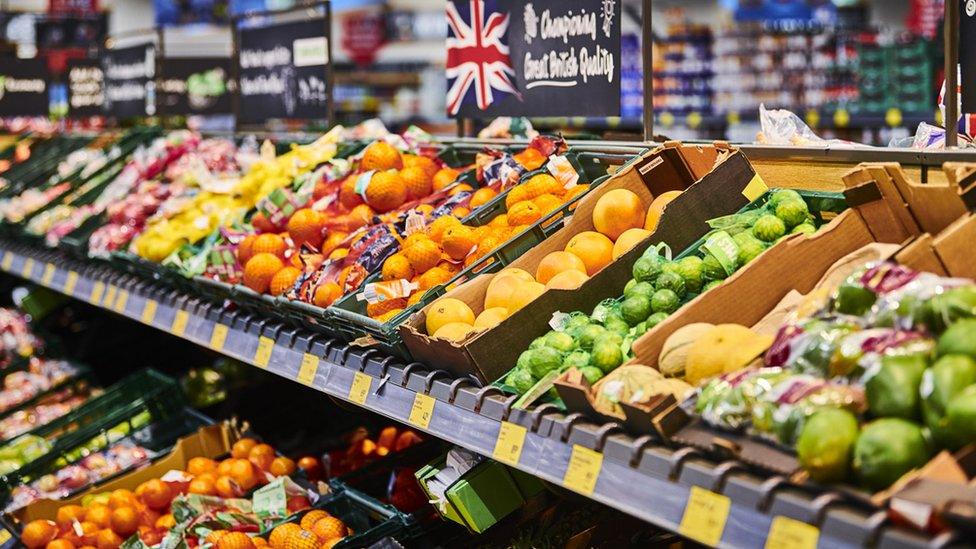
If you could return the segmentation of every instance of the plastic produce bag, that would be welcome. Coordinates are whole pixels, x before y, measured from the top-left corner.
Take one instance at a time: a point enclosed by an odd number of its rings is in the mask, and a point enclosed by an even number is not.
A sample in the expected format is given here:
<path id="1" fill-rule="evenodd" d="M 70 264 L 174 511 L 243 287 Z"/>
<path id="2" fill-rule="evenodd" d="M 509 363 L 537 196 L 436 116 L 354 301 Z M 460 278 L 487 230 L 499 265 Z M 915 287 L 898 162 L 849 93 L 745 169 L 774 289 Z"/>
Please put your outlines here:
<path id="1" fill-rule="evenodd" d="M 869 146 L 848 141 L 835 139 L 827 140 L 819 136 L 793 112 L 785 109 L 767 109 L 761 103 L 760 110 L 761 133 L 757 136 L 757 143 L 776 145 L 817 146 L 867 147 Z"/>

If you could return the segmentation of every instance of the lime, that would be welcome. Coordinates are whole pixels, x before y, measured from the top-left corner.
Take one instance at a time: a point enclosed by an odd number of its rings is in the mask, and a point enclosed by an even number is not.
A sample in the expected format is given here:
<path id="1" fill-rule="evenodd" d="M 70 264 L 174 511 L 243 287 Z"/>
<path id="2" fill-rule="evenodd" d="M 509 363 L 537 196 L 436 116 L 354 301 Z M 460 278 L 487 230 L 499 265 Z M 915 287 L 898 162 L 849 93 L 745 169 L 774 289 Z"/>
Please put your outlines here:
<path id="1" fill-rule="evenodd" d="M 708 253 L 704 256 L 702 265 L 704 277 L 709 281 L 716 280 L 723 280 L 729 276 L 729 274 L 719 260 L 712 253 Z"/>
<path id="2" fill-rule="evenodd" d="M 931 453 L 922 428 L 913 422 L 897 418 L 883 418 L 868 424 L 862 431 L 855 446 L 853 465 L 863 485 L 873 491 L 877 491 L 887 488 L 906 473 L 927 463 Z"/>
<path id="3" fill-rule="evenodd" d="M 773 192 L 768 203 L 771 208 L 775 209 L 780 203 L 791 200 L 797 200 L 801 201 L 803 200 L 801 196 L 797 191 L 788 189 L 781 189 Z"/>
<path id="4" fill-rule="evenodd" d="M 796 449 L 801 465 L 816 482 L 835 482 L 844 480 L 848 475 L 852 452 L 858 437 L 858 421 L 851 412 L 841 409 L 824 408 L 812 414 L 805 422 L 796 445 Z"/>
<path id="5" fill-rule="evenodd" d="M 614 315 L 605 320 L 604 326 L 609 332 L 623 336 L 629 333 L 630 329 L 630 324 L 622 317 Z"/>
<path id="6" fill-rule="evenodd" d="M 644 320 L 632 328 L 630 334 L 635 337 L 639 337 L 643 334 L 649 329 L 648 327 L 647 320 Z"/>
<path id="7" fill-rule="evenodd" d="M 676 261 L 677 272 L 684 280 L 686 290 L 691 293 L 696 293 L 700 292 L 703 285 L 703 276 L 702 259 L 696 256 L 689 256 Z"/>
<path id="8" fill-rule="evenodd" d="M 590 361 L 590 353 L 585 351 L 577 350 L 568 354 L 564 359 L 562 365 L 565 370 L 573 367 L 580 369 L 588 365 Z"/>
<path id="9" fill-rule="evenodd" d="M 590 322 L 589 317 L 583 313 L 575 312 L 569 315 L 569 317 L 564 324 L 563 329 L 567 330 L 575 328 L 581 328 L 587 326 Z"/>
<path id="10" fill-rule="evenodd" d="M 906 419 L 916 420 L 919 415 L 919 390 L 924 371 L 928 366 L 928 361 L 925 355 L 919 354 L 909 355 L 888 355 L 882 357 L 877 371 L 870 370 L 865 383 L 865 391 L 870 412 L 876 417 L 900 417 Z"/>
<path id="11" fill-rule="evenodd" d="M 518 369 L 528 370 L 528 361 L 531 355 L 532 354 L 527 351 L 522 352 L 517 360 L 516 367 Z"/>
<path id="12" fill-rule="evenodd" d="M 737 261 L 740 266 L 744 266 L 760 255 L 766 249 L 766 245 L 757 239 L 751 237 L 750 241 L 740 244 Z"/>
<path id="13" fill-rule="evenodd" d="M 663 321 L 669 316 L 668 313 L 662 312 L 656 312 L 647 319 L 647 326 L 648 330 L 653 328 L 659 324 Z"/>
<path id="14" fill-rule="evenodd" d="M 531 344 L 529 345 L 529 349 L 534 349 L 542 347 L 546 345 L 545 336 L 540 336 L 533 340 Z"/>
<path id="15" fill-rule="evenodd" d="M 709 282 L 703 287 L 703 293 L 708 291 L 718 286 L 724 282 L 723 280 L 713 280 Z"/>
<path id="16" fill-rule="evenodd" d="M 622 341 L 616 342 L 609 338 L 601 338 L 594 343 L 591 353 L 591 365 L 599 369 L 605 373 L 609 373 L 619 366 L 623 361 L 623 354 L 620 348 Z"/>
<path id="17" fill-rule="evenodd" d="M 602 339 L 612 342 L 616 345 L 621 345 L 628 334 L 619 332 L 608 332 Z"/>
<path id="18" fill-rule="evenodd" d="M 938 353 L 942 355 L 955 354 L 967 356 L 971 358 L 976 358 L 976 337 L 972 337 L 976 332 L 976 319 L 963 319 L 950 326 L 940 337 L 938 341 Z"/>
<path id="19" fill-rule="evenodd" d="M 668 314 L 677 310 L 680 305 L 680 300 L 678 296 L 674 291 L 667 289 L 662 289 L 657 291 L 656 291 L 651 300 L 651 310 L 655 313 L 664 313 Z"/>
<path id="20" fill-rule="evenodd" d="M 655 253 L 652 257 L 642 257 L 635 262 L 632 270 L 633 278 L 639 282 L 646 281 L 652 281 L 662 272 L 662 268 L 665 260 Z"/>
<path id="21" fill-rule="evenodd" d="M 786 234 L 786 225 L 778 216 L 767 214 L 759 218 L 753 226 L 752 233 L 756 238 L 765 242 L 773 242 Z"/>
<path id="22" fill-rule="evenodd" d="M 621 314 L 624 320 L 630 326 L 634 326 L 643 321 L 653 312 L 651 309 L 651 299 L 642 295 L 635 295 L 624 300 L 621 305 Z"/>
<path id="23" fill-rule="evenodd" d="M 809 215 L 809 210 L 806 203 L 802 200 L 791 199 L 780 202 L 775 208 L 775 215 L 783 221 L 787 228 L 793 228 L 805 222 Z"/>
<path id="24" fill-rule="evenodd" d="M 592 324 L 582 329 L 578 341 L 579 347 L 584 350 L 590 350 L 592 347 L 595 340 L 607 334 L 607 330 L 603 326 Z"/>
<path id="25" fill-rule="evenodd" d="M 592 366 L 587 366 L 580 369 L 581 373 L 588 383 L 592 385 L 602 378 L 604 375 L 603 371 L 599 368 Z"/>
<path id="26" fill-rule="evenodd" d="M 516 368 L 507 375 L 505 380 L 505 384 L 513 388 L 520 394 L 524 394 L 532 388 L 536 381 L 528 370 Z"/>
<path id="27" fill-rule="evenodd" d="M 656 290 L 668 289 L 678 296 L 679 299 L 685 295 L 686 289 L 684 279 L 676 273 L 664 272 L 659 275 L 655 282 L 655 286 Z"/>
<path id="28" fill-rule="evenodd" d="M 554 349 L 547 347 L 541 347 L 527 352 L 531 353 L 528 363 L 528 368 L 534 378 L 539 379 L 545 376 L 548 372 L 559 369 L 562 364 L 562 353 Z"/>
<path id="29" fill-rule="evenodd" d="M 628 298 L 636 296 L 643 296 L 649 298 L 652 296 L 655 291 L 654 285 L 649 282 L 636 282 L 634 285 L 630 286 L 629 290 L 625 288 L 624 297 Z"/>
<path id="30" fill-rule="evenodd" d="M 630 279 L 632 280 L 628 281 L 624 288 L 624 295 L 626 296 L 628 293 L 638 282 L 636 279 Z"/>
<path id="31" fill-rule="evenodd" d="M 566 353 L 571 351 L 575 348 L 576 344 L 575 340 L 569 334 L 554 331 L 547 334 L 545 337 L 546 346 L 561 352 Z"/>
<path id="32" fill-rule="evenodd" d="M 814 234 L 818 229 L 811 223 L 805 222 L 796 226 L 792 229 L 791 234 Z"/>

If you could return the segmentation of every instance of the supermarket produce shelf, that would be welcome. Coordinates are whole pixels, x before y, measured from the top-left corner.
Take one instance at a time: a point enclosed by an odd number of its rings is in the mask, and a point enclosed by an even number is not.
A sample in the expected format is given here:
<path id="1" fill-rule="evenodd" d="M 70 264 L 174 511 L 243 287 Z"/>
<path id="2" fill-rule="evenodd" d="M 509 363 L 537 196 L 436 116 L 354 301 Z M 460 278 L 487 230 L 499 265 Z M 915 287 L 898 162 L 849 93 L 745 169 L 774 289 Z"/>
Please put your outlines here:
<path id="1" fill-rule="evenodd" d="M 811 491 L 788 483 L 784 477 L 768 478 L 751 473 L 738 461 L 714 462 L 691 449 L 670 449 L 652 434 L 636 438 L 625 435 L 618 424 L 594 425 L 578 414 L 563 415 L 550 404 L 530 410 L 512 409 L 515 399 L 492 387 L 479 387 L 472 379 L 456 378 L 418 363 L 402 364 L 376 350 L 353 347 L 301 329 L 300 324 L 286 325 L 175 291 L 172 287 L 112 270 L 106 263 L 76 261 L 60 253 L 0 240 L 0 270 L 127 317 L 406 424 L 450 442 L 495 459 L 641 519 L 709 545 L 735 547 L 941 547 L 963 543 L 952 531 L 933 538 L 892 525 L 884 511 L 871 510 L 835 492 Z"/>

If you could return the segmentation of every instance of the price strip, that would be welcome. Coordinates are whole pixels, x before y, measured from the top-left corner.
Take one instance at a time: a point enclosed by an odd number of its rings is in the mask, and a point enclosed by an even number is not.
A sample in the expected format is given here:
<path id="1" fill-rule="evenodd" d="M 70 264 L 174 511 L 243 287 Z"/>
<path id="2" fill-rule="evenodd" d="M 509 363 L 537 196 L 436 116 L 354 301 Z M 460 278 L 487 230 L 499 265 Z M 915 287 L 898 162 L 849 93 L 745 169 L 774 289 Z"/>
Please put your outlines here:
<path id="1" fill-rule="evenodd" d="M 436 399 L 428 395 L 421 393 L 417 393 L 414 400 L 410 413 L 408 421 L 412 424 L 422 429 L 427 429 L 432 417 Z"/>
<path id="2" fill-rule="evenodd" d="M 73 271 L 69 271 L 64 286 L 63 290 L 65 294 L 69 295 L 73 295 L 79 276 L 77 272 Z"/>
<path id="3" fill-rule="evenodd" d="M 2 265 L 0 265 L 5 271 L 9 271 L 12 265 L 13 259 L 14 258 L 12 253 L 7 250 L 4 254 L 2 261 Z"/>
<path id="4" fill-rule="evenodd" d="M 319 357 L 316 356 L 309 353 L 304 353 L 303 357 L 297 377 L 297 381 L 311 387 L 313 385 L 320 361 Z"/>
<path id="5" fill-rule="evenodd" d="M 258 345 L 254 357 L 254 362 L 258 367 L 267 368 L 269 363 L 274 346 L 274 340 L 265 336 L 259 336 Z"/>
<path id="6" fill-rule="evenodd" d="M 504 463 L 512 465 L 518 465 L 527 431 L 526 427 L 505 421 L 502 421 L 499 432 L 493 452 L 493 458 Z"/>
<path id="7" fill-rule="evenodd" d="M 348 396 L 350 401 L 354 402 L 360 405 L 364 405 L 368 396 L 371 384 L 371 377 L 361 372 L 355 372 Z"/>
<path id="8" fill-rule="evenodd" d="M 563 484 L 567 487 L 582 494 L 589 496 L 593 493 L 602 467 L 603 454 L 594 450 L 574 444 L 567 469 L 563 479 Z"/>
<path id="9" fill-rule="evenodd" d="M 150 299 L 145 302 L 143 310 L 141 316 L 141 320 L 144 324 L 151 325 L 155 318 L 156 312 L 158 308 L 158 303 L 154 300 Z"/>
<path id="10" fill-rule="evenodd" d="M 765 549 L 816 549 L 819 538 L 819 528 L 806 523 L 780 515 L 773 519 L 765 545 Z"/>
<path id="11" fill-rule="evenodd" d="M 54 276 L 56 270 L 55 266 L 51 263 L 47 263 L 45 266 L 41 281 L 41 284 L 45 286 L 50 286 Z"/>
<path id="12" fill-rule="evenodd" d="M 99 281 L 94 284 L 90 296 L 89 301 L 94 304 L 100 303 L 105 289 L 104 283 Z"/>
<path id="13" fill-rule="evenodd" d="M 177 310 L 170 330 L 172 334 L 178 337 L 183 337 L 188 323 L 189 317 L 188 313 L 183 310 Z"/>
<path id="14" fill-rule="evenodd" d="M 127 291 L 121 288 L 118 292 L 114 307 L 114 310 L 119 313 L 123 313 L 125 312 L 128 296 L 129 295 Z"/>
<path id="15" fill-rule="evenodd" d="M 34 258 L 28 258 L 25 262 L 22 269 L 22 276 L 29 279 L 32 274 L 33 269 L 34 265 Z"/>
<path id="16" fill-rule="evenodd" d="M 118 288 L 113 285 L 108 285 L 102 304 L 105 307 L 111 308 L 113 305 L 117 296 Z"/>
<path id="17" fill-rule="evenodd" d="M 717 546 L 721 540 L 730 510 L 731 500 L 726 496 L 693 485 L 690 494 L 679 528 L 679 533 L 700 543 L 711 546 Z"/>
<path id="18" fill-rule="evenodd" d="M 225 343 L 228 332 L 229 331 L 227 326 L 223 324 L 217 323 L 214 326 L 210 339 L 209 345 L 211 349 L 218 351 L 222 351 Z"/>

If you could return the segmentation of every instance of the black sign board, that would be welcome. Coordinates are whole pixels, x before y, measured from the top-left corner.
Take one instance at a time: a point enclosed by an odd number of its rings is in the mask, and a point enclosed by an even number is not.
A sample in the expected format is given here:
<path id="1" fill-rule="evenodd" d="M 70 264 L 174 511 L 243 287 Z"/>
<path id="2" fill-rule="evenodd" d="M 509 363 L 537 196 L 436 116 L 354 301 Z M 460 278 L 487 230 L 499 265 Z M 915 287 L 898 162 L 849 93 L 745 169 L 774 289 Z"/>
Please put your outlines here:
<path id="1" fill-rule="evenodd" d="M 448 32 L 446 74 L 448 80 L 447 113 L 452 116 L 489 118 L 500 115 L 552 116 L 618 116 L 620 111 L 620 50 L 621 0 L 449 0 L 447 6 Z"/>
<path id="2" fill-rule="evenodd" d="M 60 17 L 50 16 L 37 19 L 35 25 L 36 44 L 38 48 L 44 49 L 78 47 L 85 48 L 103 41 L 107 27 L 107 13 L 84 17 Z"/>
<path id="3" fill-rule="evenodd" d="M 68 116 L 74 118 L 84 118 L 103 115 L 104 89 L 104 78 L 101 63 L 94 60 L 69 60 L 64 78 L 67 88 Z"/>
<path id="4" fill-rule="evenodd" d="M 959 17 L 959 41 L 959 57 L 961 74 L 960 78 L 962 108 L 962 113 L 976 113 L 976 0 L 955 0 L 961 2 Z"/>
<path id="5" fill-rule="evenodd" d="M 49 92 L 50 77 L 45 58 L 20 59 L 4 57 L 0 59 L 0 116 L 47 116 L 49 112 Z"/>
<path id="6" fill-rule="evenodd" d="M 194 57 L 192 58 L 164 58 L 160 60 L 157 94 L 158 111 L 163 115 L 199 115 L 230 114 L 232 110 L 231 94 L 232 88 L 230 58 L 210 57 Z"/>
<path id="7" fill-rule="evenodd" d="M 155 63 L 155 47 L 152 43 L 142 45 L 120 48 L 102 49 L 101 57 L 105 85 L 104 92 L 104 113 L 120 119 L 155 115 L 154 87 Z"/>
<path id="8" fill-rule="evenodd" d="M 238 124 L 262 124 L 269 119 L 328 120 L 331 97 L 331 67 L 328 35 L 329 29 L 328 6 L 321 17 L 259 26 L 249 26 L 250 20 L 238 21 L 237 54 L 236 58 L 239 96 L 237 118 Z"/>

